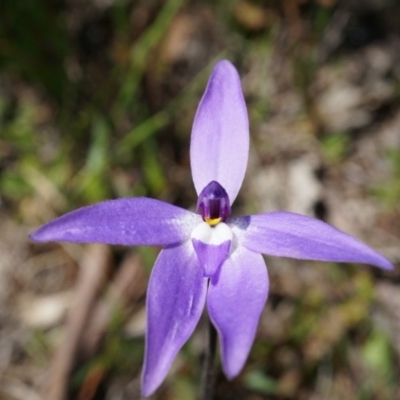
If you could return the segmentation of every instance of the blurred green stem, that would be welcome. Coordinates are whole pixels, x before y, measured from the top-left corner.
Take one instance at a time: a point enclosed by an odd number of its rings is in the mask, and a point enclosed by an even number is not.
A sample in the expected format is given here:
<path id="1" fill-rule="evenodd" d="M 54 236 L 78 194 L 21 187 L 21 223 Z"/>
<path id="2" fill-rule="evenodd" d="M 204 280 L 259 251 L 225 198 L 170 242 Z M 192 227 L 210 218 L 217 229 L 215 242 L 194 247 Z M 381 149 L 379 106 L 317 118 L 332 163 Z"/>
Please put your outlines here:
<path id="1" fill-rule="evenodd" d="M 217 333 L 211 321 L 209 319 L 208 324 L 208 333 L 207 345 L 205 353 L 205 357 L 202 372 L 202 378 L 200 396 L 200 400 L 212 400 L 214 391 L 215 377 L 215 363 L 216 355 Z"/>

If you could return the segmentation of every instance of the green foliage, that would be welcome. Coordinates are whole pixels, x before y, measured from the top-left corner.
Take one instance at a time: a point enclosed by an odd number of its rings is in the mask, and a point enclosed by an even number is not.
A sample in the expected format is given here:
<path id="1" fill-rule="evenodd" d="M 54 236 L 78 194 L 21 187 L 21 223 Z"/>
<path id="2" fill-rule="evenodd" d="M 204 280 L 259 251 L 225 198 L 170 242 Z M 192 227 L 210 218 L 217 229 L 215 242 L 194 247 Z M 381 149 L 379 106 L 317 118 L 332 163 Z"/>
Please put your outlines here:
<path id="1" fill-rule="evenodd" d="M 388 335 L 384 332 L 376 329 L 370 336 L 364 346 L 362 352 L 365 364 L 370 368 L 375 376 L 385 379 L 392 377 L 393 365 L 393 354 L 392 349 Z"/>
<path id="2" fill-rule="evenodd" d="M 339 132 L 337 133 L 331 134 L 324 137 L 321 141 L 321 149 L 325 159 L 330 163 L 336 164 L 342 161 L 348 150 L 350 142 L 350 138 L 348 134 Z"/>
<path id="3" fill-rule="evenodd" d="M 245 375 L 244 380 L 244 385 L 247 389 L 258 392 L 262 394 L 268 395 L 277 393 L 278 385 L 277 381 L 265 375 L 259 370 L 256 370 L 249 372 Z"/>
<path id="4" fill-rule="evenodd" d="M 399 204 L 400 200 L 400 152 L 395 149 L 391 149 L 387 151 L 387 159 L 391 165 L 393 170 L 392 176 L 385 181 L 375 185 L 371 187 L 371 191 L 375 196 L 381 200 L 386 204 L 388 208 L 395 208 Z"/>
<path id="5" fill-rule="evenodd" d="M 67 79 L 64 66 L 68 48 L 65 23 L 60 2 L 48 2 L 44 0 L 34 0 L 27 2 L 20 0 L 14 1 L 4 1 L 0 3 L 0 68 L 12 74 L 18 74 L 49 91 L 57 100 L 61 102 Z"/>
<path id="6" fill-rule="evenodd" d="M 75 178 L 75 195 L 81 195 L 88 204 L 110 196 L 110 186 L 109 161 L 109 153 L 110 131 L 106 121 L 100 117 L 94 116 L 91 129 L 91 138 L 85 163 L 83 167 Z"/>
<path id="7" fill-rule="evenodd" d="M 384 396 L 384 398 L 393 398 L 396 396 L 392 388 L 396 378 L 393 373 L 394 369 L 394 356 L 392 346 L 389 338 L 387 334 L 378 328 L 375 328 L 367 340 L 362 349 L 361 355 L 366 368 L 366 374 L 372 378 L 365 381 L 361 389 L 361 399 L 374 399 L 380 396 Z"/>

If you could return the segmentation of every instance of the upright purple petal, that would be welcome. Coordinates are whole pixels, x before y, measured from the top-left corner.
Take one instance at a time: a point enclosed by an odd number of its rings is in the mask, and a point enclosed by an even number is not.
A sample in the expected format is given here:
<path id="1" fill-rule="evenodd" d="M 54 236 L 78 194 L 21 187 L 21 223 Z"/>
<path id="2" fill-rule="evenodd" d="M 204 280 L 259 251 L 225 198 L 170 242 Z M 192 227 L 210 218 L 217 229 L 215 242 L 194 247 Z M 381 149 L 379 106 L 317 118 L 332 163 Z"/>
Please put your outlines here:
<path id="1" fill-rule="evenodd" d="M 58 218 L 42 226 L 31 235 L 31 239 L 39 242 L 58 241 L 85 243 L 92 242 L 125 245 L 166 245 L 181 242 L 189 238 L 192 230 L 201 220 L 200 216 L 188 211 L 158 200 L 138 197 L 139 198 L 125 198 L 103 202 L 76 210 Z"/>
<path id="2" fill-rule="evenodd" d="M 203 273 L 193 249 L 192 245 L 189 241 L 181 245 L 162 250 L 157 260 L 151 275 L 147 295 L 147 324 L 145 358 L 142 376 L 142 392 L 145 397 L 149 396 L 159 387 L 166 375 L 177 353 L 192 333 L 199 320 L 204 307 L 207 285 L 207 280 L 203 277 Z"/>
<path id="3" fill-rule="evenodd" d="M 205 92 L 199 105 L 193 126 L 190 152 L 193 180 L 198 195 L 212 181 L 217 181 L 226 191 L 232 204 L 236 197 L 242 183 L 247 165 L 249 146 L 249 126 L 247 112 L 242 92 L 240 78 L 235 68 L 229 61 L 224 60 L 217 63 L 210 78 Z"/>
<path id="4" fill-rule="evenodd" d="M 269 284 L 266 266 L 261 255 L 239 246 L 231 255 L 221 267 L 219 275 L 213 277 L 210 282 L 207 299 L 207 303 L 209 315 L 219 334 L 222 350 L 222 356 L 223 368 L 226 376 L 231 379 L 239 374 L 245 363 L 253 343 L 260 316 L 266 302 Z"/>
<path id="5" fill-rule="evenodd" d="M 270 255 L 302 259 L 338 262 L 349 262 L 370 264 L 385 269 L 392 269 L 393 265 L 382 255 L 353 237 L 321 221 L 303 215 L 286 212 L 272 212 L 270 213 L 243 217 L 230 220 L 229 223 L 240 244 L 254 251 Z"/>

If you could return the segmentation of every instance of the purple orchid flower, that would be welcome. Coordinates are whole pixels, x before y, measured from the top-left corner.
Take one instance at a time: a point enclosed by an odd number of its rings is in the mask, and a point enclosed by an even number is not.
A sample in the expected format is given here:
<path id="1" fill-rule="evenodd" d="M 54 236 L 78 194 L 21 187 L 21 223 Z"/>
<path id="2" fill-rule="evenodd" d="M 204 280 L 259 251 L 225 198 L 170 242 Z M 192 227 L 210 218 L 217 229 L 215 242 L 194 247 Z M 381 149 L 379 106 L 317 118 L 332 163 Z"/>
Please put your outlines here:
<path id="1" fill-rule="evenodd" d="M 126 198 L 108 201 L 73 211 L 44 225 L 30 236 L 37 242 L 60 241 L 87 243 L 92 242 L 125 245 L 149 245 L 164 246 L 157 259 L 149 283 L 147 301 L 147 324 L 145 356 L 142 378 L 142 391 L 144 396 L 150 396 L 161 384 L 178 352 L 193 332 L 206 305 L 211 320 L 218 332 L 222 351 L 222 365 L 226 376 L 231 379 L 238 375 L 245 363 L 253 342 L 261 313 L 265 305 L 269 286 L 266 266 L 261 253 L 276 256 L 321 261 L 363 263 L 389 270 L 394 267 L 386 258 L 358 240 L 321 221 L 306 216 L 285 212 L 274 212 L 230 219 L 231 207 L 243 181 L 248 159 L 249 141 L 249 124 L 239 76 L 233 65 L 227 61 L 219 61 L 215 67 L 197 111 L 193 127 L 190 151 L 193 180 L 198 195 L 197 214 L 160 201 L 148 198 Z"/>

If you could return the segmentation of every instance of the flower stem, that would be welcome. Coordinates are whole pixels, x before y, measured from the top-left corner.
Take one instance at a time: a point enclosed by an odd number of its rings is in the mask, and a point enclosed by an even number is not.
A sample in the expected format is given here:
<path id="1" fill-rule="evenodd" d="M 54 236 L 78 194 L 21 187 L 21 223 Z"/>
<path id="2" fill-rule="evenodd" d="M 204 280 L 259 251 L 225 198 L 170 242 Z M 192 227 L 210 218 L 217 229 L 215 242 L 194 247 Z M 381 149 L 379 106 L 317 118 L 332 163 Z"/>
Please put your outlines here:
<path id="1" fill-rule="evenodd" d="M 215 362 L 216 356 L 217 334 L 216 330 L 210 320 L 208 321 L 207 344 L 205 353 L 205 357 L 202 370 L 202 379 L 200 396 L 200 400 L 212 400 L 214 391 L 215 377 Z"/>

